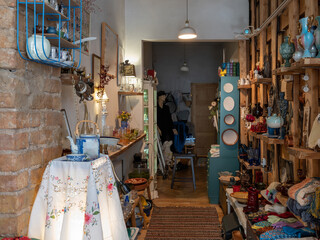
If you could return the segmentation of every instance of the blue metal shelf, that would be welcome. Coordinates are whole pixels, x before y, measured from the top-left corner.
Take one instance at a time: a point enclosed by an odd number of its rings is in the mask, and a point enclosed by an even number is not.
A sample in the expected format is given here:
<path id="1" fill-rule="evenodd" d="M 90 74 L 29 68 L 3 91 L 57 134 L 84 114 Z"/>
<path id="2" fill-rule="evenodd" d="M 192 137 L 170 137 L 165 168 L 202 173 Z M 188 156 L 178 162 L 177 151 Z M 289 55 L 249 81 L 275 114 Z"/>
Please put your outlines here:
<path id="1" fill-rule="evenodd" d="M 17 47 L 20 55 L 24 60 L 31 61 L 57 67 L 71 68 L 72 66 L 61 60 L 61 50 L 65 49 L 66 50 L 72 49 L 72 56 L 75 57 L 75 50 L 79 50 L 79 56 L 77 68 L 81 65 L 81 48 L 82 26 L 82 0 L 79 0 L 79 4 L 73 0 L 62 0 L 66 14 L 62 14 L 51 6 L 50 4 L 45 2 L 45 0 L 25 0 L 23 1 L 17 0 Z M 71 42 L 61 37 L 61 31 L 55 34 L 44 33 L 44 28 L 42 28 L 42 33 L 36 33 L 36 26 L 38 25 L 45 26 L 45 20 L 49 21 L 56 22 L 59 30 L 62 28 L 62 23 L 65 22 L 68 36 L 72 36 L 73 41 Z M 51 46 L 57 47 L 59 58 L 53 59 L 46 55 L 44 44 L 45 38 L 49 41 Z M 20 39 L 20 31 L 25 32 L 26 40 L 26 49 L 25 53 L 29 53 L 29 58 L 21 52 L 19 37 Z M 20 29 L 20 8 L 25 10 L 25 29 Z M 28 43 L 30 35 L 34 37 L 34 52 L 36 53 L 36 57 L 31 55 Z M 78 23 L 79 27 L 79 39 L 75 39 L 76 35 L 76 29 L 77 25 L 76 18 L 76 10 L 79 9 L 80 14 Z M 37 36 L 42 36 L 42 46 L 37 46 L 37 42 L 36 40 Z M 29 13 L 33 15 L 33 27 L 28 17 Z M 81 40 L 79 46 L 73 43 L 77 40 Z M 70 25 L 71 20 L 73 28 L 71 32 Z"/>

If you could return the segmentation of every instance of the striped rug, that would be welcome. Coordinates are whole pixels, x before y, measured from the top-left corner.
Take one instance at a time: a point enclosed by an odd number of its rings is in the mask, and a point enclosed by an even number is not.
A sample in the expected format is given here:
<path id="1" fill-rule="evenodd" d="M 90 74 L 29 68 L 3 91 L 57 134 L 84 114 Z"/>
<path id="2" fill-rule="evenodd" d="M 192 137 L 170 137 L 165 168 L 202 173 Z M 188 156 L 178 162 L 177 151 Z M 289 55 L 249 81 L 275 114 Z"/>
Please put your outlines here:
<path id="1" fill-rule="evenodd" d="M 199 240 L 203 239 L 210 240 L 222 240 L 221 233 L 221 228 L 218 217 L 218 214 L 215 208 L 187 207 L 155 207 L 152 214 L 151 220 L 146 236 L 145 240 L 163 240 L 167 239 L 184 240 Z"/>

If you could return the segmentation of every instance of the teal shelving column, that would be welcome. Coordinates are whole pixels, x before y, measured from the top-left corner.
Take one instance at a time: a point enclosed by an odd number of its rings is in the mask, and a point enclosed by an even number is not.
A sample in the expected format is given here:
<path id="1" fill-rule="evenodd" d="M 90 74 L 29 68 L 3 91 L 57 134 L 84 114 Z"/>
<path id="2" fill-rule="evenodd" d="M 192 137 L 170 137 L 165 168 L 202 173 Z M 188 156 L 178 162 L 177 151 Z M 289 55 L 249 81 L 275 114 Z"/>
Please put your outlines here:
<path id="1" fill-rule="evenodd" d="M 212 158 L 209 152 L 208 159 L 209 159 L 208 166 L 208 194 L 210 203 L 214 204 L 218 204 L 219 200 L 219 177 L 218 173 L 222 171 L 227 171 L 234 172 L 239 169 L 238 154 L 239 126 L 239 92 L 237 88 L 237 85 L 239 77 L 221 77 L 220 83 L 219 87 L 221 92 L 220 107 L 219 141 L 220 143 L 220 157 Z"/>

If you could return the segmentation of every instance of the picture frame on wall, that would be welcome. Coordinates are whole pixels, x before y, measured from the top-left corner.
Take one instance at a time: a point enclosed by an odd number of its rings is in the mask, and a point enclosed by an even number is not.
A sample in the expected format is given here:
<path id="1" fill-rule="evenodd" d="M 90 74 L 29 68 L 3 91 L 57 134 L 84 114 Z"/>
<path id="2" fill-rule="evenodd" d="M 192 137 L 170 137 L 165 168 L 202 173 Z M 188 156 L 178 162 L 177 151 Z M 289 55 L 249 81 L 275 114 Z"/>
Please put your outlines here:
<path id="1" fill-rule="evenodd" d="M 118 85 L 118 76 L 119 66 L 118 68 L 119 60 L 119 49 L 118 34 L 105 22 L 102 23 L 101 42 L 101 65 L 104 65 L 108 70 L 107 75 L 112 79 L 116 79 Z"/>
<path id="2" fill-rule="evenodd" d="M 101 63 L 101 59 L 98 55 L 94 54 L 92 54 L 92 77 L 94 81 L 94 85 L 97 86 L 101 85 L 100 84 L 100 77 L 99 73 L 100 75 Z"/>

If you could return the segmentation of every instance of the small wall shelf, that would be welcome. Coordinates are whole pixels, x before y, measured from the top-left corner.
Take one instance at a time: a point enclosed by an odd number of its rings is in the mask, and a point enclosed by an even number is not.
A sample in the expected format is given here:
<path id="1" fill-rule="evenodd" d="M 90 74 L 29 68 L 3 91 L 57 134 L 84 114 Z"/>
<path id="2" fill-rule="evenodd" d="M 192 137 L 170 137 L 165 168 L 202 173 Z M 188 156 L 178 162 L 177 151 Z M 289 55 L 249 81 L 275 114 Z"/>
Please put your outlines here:
<path id="1" fill-rule="evenodd" d="M 118 92 L 118 95 L 127 96 L 135 96 L 139 95 L 143 96 L 143 93 L 141 92 Z"/>
<path id="2" fill-rule="evenodd" d="M 49 40 L 51 44 L 57 47 L 59 47 L 59 41 L 60 43 L 60 47 L 63 48 L 71 49 L 75 49 L 79 48 L 79 46 L 72 43 L 62 38 L 58 38 L 60 37 L 56 34 L 44 33 L 43 35 Z"/>
<path id="3" fill-rule="evenodd" d="M 67 20 L 68 18 L 68 17 L 62 14 L 58 11 L 54 9 L 51 5 L 47 4 L 44 4 L 44 9 L 45 13 L 47 13 L 54 14 L 58 16 L 60 15 L 62 20 Z M 36 7 L 36 11 L 37 13 L 41 13 L 43 10 L 43 6 L 42 1 L 36 1 L 36 5 L 35 6 L 33 1 L 29 0 L 30 4 L 28 4 L 28 8 L 34 11 L 34 6 Z M 47 18 L 52 18 L 52 15 L 48 15 Z M 58 17 L 57 20 L 58 21 L 59 21 Z"/>
<path id="4" fill-rule="evenodd" d="M 292 63 L 290 67 L 281 67 L 274 70 L 273 73 L 275 75 L 288 75 L 293 74 L 291 75 L 298 74 L 303 74 L 307 68 L 320 68 L 320 58 L 304 58 L 299 61 L 300 62 Z"/>

